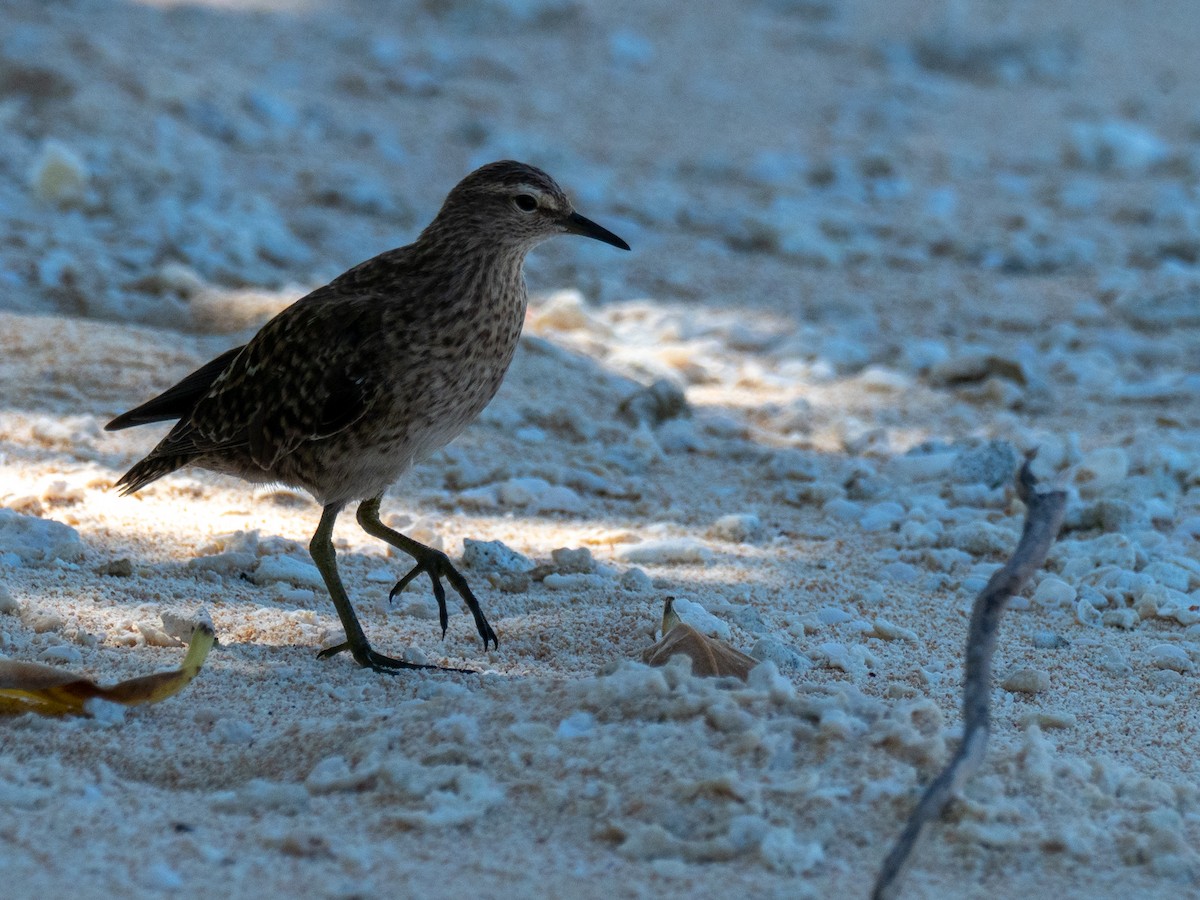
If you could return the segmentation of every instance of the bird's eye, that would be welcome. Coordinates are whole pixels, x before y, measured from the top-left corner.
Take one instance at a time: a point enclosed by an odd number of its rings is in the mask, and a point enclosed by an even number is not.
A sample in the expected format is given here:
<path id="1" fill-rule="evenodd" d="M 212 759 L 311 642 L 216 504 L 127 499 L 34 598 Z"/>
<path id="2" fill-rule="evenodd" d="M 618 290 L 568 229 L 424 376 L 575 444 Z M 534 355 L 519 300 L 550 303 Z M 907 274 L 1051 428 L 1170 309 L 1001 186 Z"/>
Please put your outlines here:
<path id="1" fill-rule="evenodd" d="M 532 212 L 537 209 L 538 205 L 536 198 L 528 194 L 519 194 L 514 199 L 514 203 L 518 209 L 524 212 Z"/>

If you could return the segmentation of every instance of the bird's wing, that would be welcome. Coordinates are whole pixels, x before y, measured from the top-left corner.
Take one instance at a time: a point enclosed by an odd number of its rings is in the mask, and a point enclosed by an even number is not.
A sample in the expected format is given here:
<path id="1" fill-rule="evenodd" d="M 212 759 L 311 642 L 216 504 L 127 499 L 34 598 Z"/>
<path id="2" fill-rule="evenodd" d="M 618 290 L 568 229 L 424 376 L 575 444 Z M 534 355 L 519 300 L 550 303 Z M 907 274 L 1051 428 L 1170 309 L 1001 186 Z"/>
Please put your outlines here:
<path id="1" fill-rule="evenodd" d="M 245 347 L 239 346 L 229 350 L 204 365 L 158 396 L 118 416 L 104 426 L 106 430 L 112 431 L 160 421 L 186 418 L 190 415 L 197 401 L 211 389 L 213 383 Z"/>
<path id="2" fill-rule="evenodd" d="M 186 420 L 182 420 L 155 450 L 156 455 L 195 455 L 243 447 L 257 464 L 268 469 L 304 442 L 328 437 L 350 426 L 366 414 L 382 391 L 381 381 L 368 365 L 369 347 L 378 340 L 381 325 L 379 305 L 370 297 L 343 298 L 327 288 L 312 293 L 270 320 L 219 375 Z"/>

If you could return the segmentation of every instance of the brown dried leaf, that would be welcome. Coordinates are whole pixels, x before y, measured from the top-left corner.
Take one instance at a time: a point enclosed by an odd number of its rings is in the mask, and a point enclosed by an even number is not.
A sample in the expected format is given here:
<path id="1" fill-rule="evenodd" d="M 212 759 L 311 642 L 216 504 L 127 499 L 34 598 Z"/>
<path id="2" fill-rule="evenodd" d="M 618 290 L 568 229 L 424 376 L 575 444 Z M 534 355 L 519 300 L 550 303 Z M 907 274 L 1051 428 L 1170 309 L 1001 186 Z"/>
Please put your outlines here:
<path id="1" fill-rule="evenodd" d="M 126 680 L 110 687 L 101 686 L 84 676 L 37 663 L 0 659 L 0 714 L 16 714 L 31 711 L 44 715 L 88 715 L 85 705 L 88 700 L 96 698 L 129 706 L 160 702 L 184 689 L 198 673 L 215 641 L 215 635 L 210 625 L 203 623 L 196 626 L 191 636 L 188 651 L 180 669 Z"/>
<path id="2" fill-rule="evenodd" d="M 663 666 L 676 654 L 686 655 L 693 661 L 692 673 L 702 677 L 733 676 L 746 681 L 750 671 L 759 661 L 716 639 L 707 636 L 680 621 L 658 642 L 643 652 L 642 660 L 652 666 Z"/>

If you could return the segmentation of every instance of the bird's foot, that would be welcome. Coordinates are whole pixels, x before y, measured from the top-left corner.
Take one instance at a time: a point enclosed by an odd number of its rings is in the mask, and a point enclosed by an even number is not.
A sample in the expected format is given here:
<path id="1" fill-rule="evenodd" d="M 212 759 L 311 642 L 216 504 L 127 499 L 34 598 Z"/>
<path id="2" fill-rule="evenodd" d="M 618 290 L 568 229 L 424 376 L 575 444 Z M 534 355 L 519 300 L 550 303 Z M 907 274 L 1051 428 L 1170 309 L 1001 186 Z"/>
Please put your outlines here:
<path id="1" fill-rule="evenodd" d="M 483 613 L 478 601 L 472 592 L 466 580 L 453 565 L 446 553 L 424 546 L 421 554 L 415 556 L 417 565 L 399 580 L 389 593 L 390 601 L 423 571 L 429 575 L 438 605 L 443 639 L 448 627 L 448 614 L 445 590 L 441 582 L 443 575 L 466 604 L 474 618 L 477 629 L 487 651 L 489 642 L 498 649 L 498 639 Z"/>
<path id="2" fill-rule="evenodd" d="M 476 671 L 456 668 L 414 663 L 389 657 L 373 650 L 369 645 L 356 649 L 347 641 L 320 651 L 317 655 L 318 659 L 328 659 L 344 651 L 350 651 L 360 666 L 382 673 L 393 674 L 403 670 L 420 670 L 474 674 L 479 674 Z"/>

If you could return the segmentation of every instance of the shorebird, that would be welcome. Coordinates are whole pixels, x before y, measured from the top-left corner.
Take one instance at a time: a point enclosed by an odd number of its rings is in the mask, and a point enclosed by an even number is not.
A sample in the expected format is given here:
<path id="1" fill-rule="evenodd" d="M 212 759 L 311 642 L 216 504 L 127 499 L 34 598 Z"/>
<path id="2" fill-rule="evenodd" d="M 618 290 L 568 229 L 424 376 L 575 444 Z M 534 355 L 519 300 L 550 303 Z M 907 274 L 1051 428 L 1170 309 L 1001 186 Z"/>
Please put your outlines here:
<path id="1" fill-rule="evenodd" d="M 423 572 L 430 578 L 444 638 L 448 623 L 444 576 L 470 609 L 485 649 L 499 643 L 468 584 L 446 555 L 382 524 L 379 513 L 382 493 L 416 463 L 447 444 L 477 417 L 496 393 L 516 351 L 528 301 L 522 266 L 530 249 L 559 234 L 583 235 L 628 251 L 624 240 L 576 212 L 566 194 L 548 174 L 530 165 L 504 160 L 476 169 L 451 190 L 436 217 L 412 244 L 385 252 L 358 265 L 295 302 L 266 323 L 247 344 L 226 351 L 160 395 L 108 422 L 107 430 L 177 419 L 157 446 L 121 478 L 117 485 L 127 495 L 184 466 L 192 465 L 259 483 L 281 483 L 305 489 L 322 505 L 322 515 L 309 547 L 345 630 L 345 641 L 320 652 L 321 659 L 348 650 L 360 665 L 378 671 L 438 667 L 417 664 L 379 654 L 370 646 L 339 576 L 331 536 L 338 514 L 357 500 L 357 521 L 364 531 L 411 556 L 416 564 L 391 590 L 392 598 Z"/>

